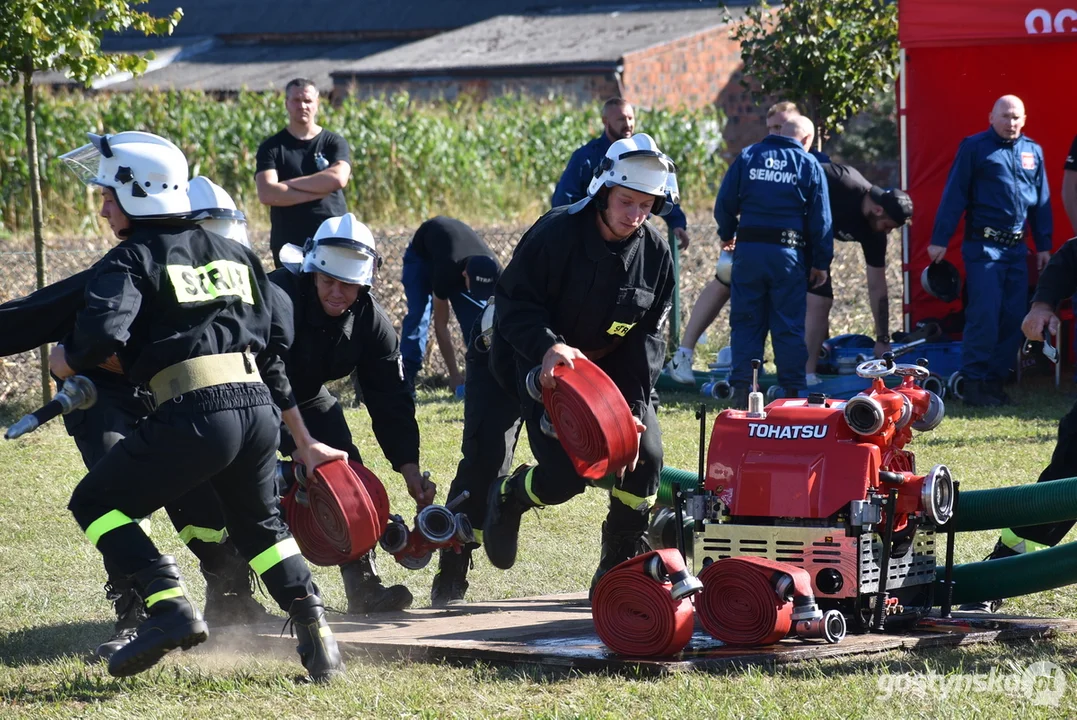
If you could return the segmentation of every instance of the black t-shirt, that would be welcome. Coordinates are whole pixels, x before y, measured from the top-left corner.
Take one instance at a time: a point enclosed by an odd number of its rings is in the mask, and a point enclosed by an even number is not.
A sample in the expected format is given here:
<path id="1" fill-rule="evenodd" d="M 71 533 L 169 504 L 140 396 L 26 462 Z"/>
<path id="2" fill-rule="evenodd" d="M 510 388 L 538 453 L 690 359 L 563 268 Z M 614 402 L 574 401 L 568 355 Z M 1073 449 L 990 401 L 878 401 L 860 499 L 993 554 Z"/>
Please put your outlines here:
<path id="1" fill-rule="evenodd" d="M 1077 171 L 1077 136 L 1075 136 L 1065 161 L 1064 170 L 1069 171 Z"/>
<path id="2" fill-rule="evenodd" d="M 467 258 L 478 255 L 488 256 L 496 259 L 496 255 L 468 225 L 456 219 L 439 216 L 422 223 L 410 243 L 414 251 L 429 267 L 432 291 L 438 298 L 447 299 L 455 293 L 466 290 L 463 275 Z"/>
<path id="3" fill-rule="evenodd" d="M 350 162 L 349 146 L 341 136 L 324 129 L 311 140 L 300 140 L 284 129 L 264 142 L 258 147 L 256 173 L 275 169 L 280 181 L 311 175 L 327 168 L 339 161 Z M 280 249 L 286 242 L 302 246 L 306 239 L 313 236 L 320 224 L 327 218 L 342 216 L 347 212 L 342 191 L 338 190 L 319 200 L 286 207 L 271 206 L 271 247 L 276 261 Z"/>
<path id="4" fill-rule="evenodd" d="M 846 165 L 829 163 L 821 165 L 828 183 L 828 190 L 835 240 L 861 243 L 866 264 L 870 267 L 880 268 L 885 266 L 886 248 L 886 234 L 872 230 L 863 212 L 862 206 L 864 195 L 869 192 L 872 186 L 856 169 Z"/>

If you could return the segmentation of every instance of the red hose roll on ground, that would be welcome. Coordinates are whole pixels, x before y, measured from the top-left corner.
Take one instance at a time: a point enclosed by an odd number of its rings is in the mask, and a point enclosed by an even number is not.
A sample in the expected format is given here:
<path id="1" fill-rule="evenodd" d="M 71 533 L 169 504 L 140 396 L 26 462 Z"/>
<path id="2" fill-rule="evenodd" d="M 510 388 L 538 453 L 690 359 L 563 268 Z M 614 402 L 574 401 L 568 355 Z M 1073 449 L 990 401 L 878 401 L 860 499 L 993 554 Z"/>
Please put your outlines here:
<path id="1" fill-rule="evenodd" d="M 736 557 L 723 559 L 706 566 L 698 576 L 704 586 L 695 603 L 703 627 L 710 635 L 728 645 L 741 646 L 758 646 L 776 643 L 788 635 L 792 627 L 793 601 L 778 597 L 774 584 L 783 572 L 794 580 L 790 590 L 811 595 L 810 576 L 801 568 L 758 557 Z"/>
<path id="2" fill-rule="evenodd" d="M 305 559 L 318 566 L 335 566 L 345 562 L 343 555 L 335 550 L 322 531 L 309 507 L 301 504 L 297 501 L 296 496 L 300 489 L 298 483 L 293 485 L 281 500 L 281 507 L 286 521 Z"/>
<path id="3" fill-rule="evenodd" d="M 336 460 L 316 467 L 307 482 L 307 493 L 311 511 L 325 538 L 336 552 L 344 558 L 343 562 L 349 562 L 357 559 L 375 546 L 384 528 L 384 522 L 377 517 L 377 510 L 364 484 L 345 460 Z"/>
<path id="4" fill-rule="evenodd" d="M 692 602 L 688 597 L 674 601 L 671 595 L 672 585 L 668 582 L 658 582 L 645 572 L 645 564 L 651 556 L 659 555 L 670 572 L 684 568 L 683 560 L 676 549 L 667 549 L 644 554 L 620 564 L 603 576 L 595 590 L 592 600 L 592 613 L 597 635 L 607 647 L 617 654 L 638 657 L 658 657 L 676 655 L 687 645 L 693 635 L 694 617 Z"/>
<path id="5" fill-rule="evenodd" d="M 543 388 L 543 403 L 564 449 L 581 477 L 596 480 L 629 464 L 638 454 L 639 437 L 631 412 L 621 392 L 600 368 L 585 358 L 576 358 L 573 369 L 559 365 L 553 370 L 556 383 L 554 389 Z"/>

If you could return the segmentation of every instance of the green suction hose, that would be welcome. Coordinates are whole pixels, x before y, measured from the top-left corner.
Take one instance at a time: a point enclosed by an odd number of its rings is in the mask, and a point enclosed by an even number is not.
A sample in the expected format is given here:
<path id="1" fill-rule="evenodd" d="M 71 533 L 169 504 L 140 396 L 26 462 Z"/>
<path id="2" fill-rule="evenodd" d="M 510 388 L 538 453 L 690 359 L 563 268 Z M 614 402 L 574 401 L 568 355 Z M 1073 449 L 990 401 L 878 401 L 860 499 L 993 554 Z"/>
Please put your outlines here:
<path id="1" fill-rule="evenodd" d="M 673 483 L 679 482 L 683 492 L 696 489 L 698 484 L 698 473 L 691 472 L 666 466 L 661 471 L 656 505 L 669 507 L 673 507 Z"/>
<path id="2" fill-rule="evenodd" d="M 985 490 L 961 491 L 954 521 L 958 532 L 1008 528 L 1077 519 L 1077 477 L 1045 482 Z"/>
<path id="3" fill-rule="evenodd" d="M 955 565 L 953 571 L 953 604 L 995 600 L 1039 592 L 1077 583 L 1077 541 L 1055 547 L 1001 559 Z M 937 604 L 944 595 L 944 567 L 940 566 L 936 568 L 935 596 Z"/>

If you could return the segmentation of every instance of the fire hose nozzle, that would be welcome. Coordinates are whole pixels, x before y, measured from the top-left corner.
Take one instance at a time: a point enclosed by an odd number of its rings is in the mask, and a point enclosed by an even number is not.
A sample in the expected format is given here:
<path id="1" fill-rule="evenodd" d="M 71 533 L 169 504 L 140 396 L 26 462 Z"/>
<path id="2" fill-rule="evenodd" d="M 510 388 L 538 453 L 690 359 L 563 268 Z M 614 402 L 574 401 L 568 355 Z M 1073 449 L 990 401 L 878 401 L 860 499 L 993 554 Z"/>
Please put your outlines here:
<path id="1" fill-rule="evenodd" d="M 837 610 L 829 610 L 816 619 L 797 621 L 794 626 L 795 632 L 800 638 L 817 638 L 822 639 L 831 644 L 839 643 L 846 636 L 847 626 L 844 616 Z"/>
<path id="2" fill-rule="evenodd" d="M 60 390 L 52 400 L 39 409 L 21 418 L 5 432 L 5 439 L 14 439 L 35 430 L 43 424 L 61 414 L 65 415 L 75 410 L 91 408 L 97 401 L 97 389 L 90 379 L 80 375 L 76 375 L 66 379 Z"/>
<path id="3" fill-rule="evenodd" d="M 38 428 L 40 424 L 37 418 L 32 414 L 26 414 L 15 423 L 11 425 L 5 433 L 5 439 L 14 439 L 20 437 L 25 434 L 32 432 Z"/>

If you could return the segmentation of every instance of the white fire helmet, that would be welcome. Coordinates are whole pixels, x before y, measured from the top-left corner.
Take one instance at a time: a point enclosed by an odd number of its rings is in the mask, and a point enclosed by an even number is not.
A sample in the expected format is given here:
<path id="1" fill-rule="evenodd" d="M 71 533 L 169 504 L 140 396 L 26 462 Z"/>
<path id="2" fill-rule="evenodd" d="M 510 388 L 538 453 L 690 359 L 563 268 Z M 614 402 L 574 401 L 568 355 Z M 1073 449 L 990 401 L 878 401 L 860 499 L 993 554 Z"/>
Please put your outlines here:
<path id="1" fill-rule="evenodd" d="M 652 138 L 643 132 L 613 142 L 595 171 L 587 192 L 588 198 L 594 198 L 601 188 L 619 186 L 658 197 L 652 210 L 654 214 L 666 216 L 679 201 L 679 191 L 676 178 L 676 169 L 672 160 L 660 151 Z"/>
<path id="2" fill-rule="evenodd" d="M 83 183 L 112 188 L 121 209 L 129 218 L 146 219 L 186 215 L 191 209 L 187 193 L 188 185 L 188 163 L 182 151 L 172 142 L 155 134 L 137 131 L 129 131 L 111 135 L 87 134 L 91 142 L 61 156 L 62 160 Z"/>
<path id="3" fill-rule="evenodd" d="M 188 194 L 191 205 L 191 212 L 189 218 L 208 230 L 222 236 L 236 241 L 249 249 L 250 245 L 247 233 L 247 224 L 245 214 L 238 210 L 231 196 L 221 187 L 204 176 L 196 176 L 190 180 Z"/>
<path id="4" fill-rule="evenodd" d="M 349 213 L 344 216 L 329 218 L 322 222 L 313 238 L 307 240 L 303 249 L 293 244 L 287 244 L 280 250 L 280 260 L 283 265 L 298 266 L 299 271 L 310 273 L 315 272 L 322 273 L 345 283 L 371 287 L 375 270 L 381 266 L 383 258 L 376 252 L 374 238 L 368 227 L 357 220 L 353 214 Z"/>

